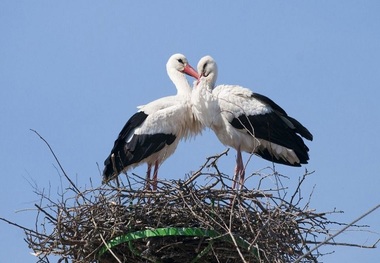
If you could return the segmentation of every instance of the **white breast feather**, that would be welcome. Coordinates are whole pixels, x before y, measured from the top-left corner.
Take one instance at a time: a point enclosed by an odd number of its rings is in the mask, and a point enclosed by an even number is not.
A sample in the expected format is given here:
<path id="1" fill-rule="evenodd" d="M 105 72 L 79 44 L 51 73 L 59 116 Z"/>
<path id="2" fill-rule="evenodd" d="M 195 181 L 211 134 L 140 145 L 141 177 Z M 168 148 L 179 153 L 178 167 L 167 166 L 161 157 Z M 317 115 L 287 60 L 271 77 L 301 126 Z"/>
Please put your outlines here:
<path id="1" fill-rule="evenodd" d="M 217 97 L 215 96 L 213 92 L 205 82 L 201 81 L 194 89 L 192 94 L 191 101 L 191 105 L 193 113 L 195 117 L 203 126 L 210 127 L 214 126 L 219 124 L 220 120 L 220 109 L 218 103 Z"/>
<path id="2" fill-rule="evenodd" d="M 197 134 L 201 131 L 201 125 L 195 121 L 191 111 L 190 100 L 190 96 L 171 96 L 169 97 L 161 98 L 142 107 L 140 110 L 149 115 L 140 127 L 136 128 L 134 134 L 157 134 L 155 133 L 174 134 L 179 139 Z"/>

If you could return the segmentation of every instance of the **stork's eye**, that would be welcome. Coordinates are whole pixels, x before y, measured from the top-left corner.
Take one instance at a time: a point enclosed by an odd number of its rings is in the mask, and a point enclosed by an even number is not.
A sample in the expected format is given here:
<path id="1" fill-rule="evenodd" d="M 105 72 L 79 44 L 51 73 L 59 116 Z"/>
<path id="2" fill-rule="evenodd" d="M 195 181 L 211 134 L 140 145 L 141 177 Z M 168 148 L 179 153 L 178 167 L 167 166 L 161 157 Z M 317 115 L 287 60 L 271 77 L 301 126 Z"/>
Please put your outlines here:
<path id="1" fill-rule="evenodd" d="M 182 59 L 178 59 L 178 62 L 182 64 L 184 64 L 183 60 Z"/>

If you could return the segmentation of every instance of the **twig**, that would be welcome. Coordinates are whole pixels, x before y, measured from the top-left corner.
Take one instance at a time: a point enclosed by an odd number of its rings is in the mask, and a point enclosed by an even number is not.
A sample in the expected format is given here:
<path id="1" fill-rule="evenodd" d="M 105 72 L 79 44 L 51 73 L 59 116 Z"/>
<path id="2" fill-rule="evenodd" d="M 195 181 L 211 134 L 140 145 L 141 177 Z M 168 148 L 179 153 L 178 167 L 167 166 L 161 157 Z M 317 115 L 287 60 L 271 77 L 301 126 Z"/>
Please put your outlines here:
<path id="1" fill-rule="evenodd" d="M 36 204 L 35 205 L 36 207 L 48 217 L 54 222 L 57 222 L 57 219 L 52 216 L 48 213 L 40 206 Z"/>
<path id="2" fill-rule="evenodd" d="M 63 167 L 57 157 L 55 153 L 48 142 L 35 130 L 31 129 L 29 129 L 33 132 L 47 145 L 49 149 L 55 160 L 59 166 L 65 177 L 69 182 L 75 190 L 76 193 L 79 194 L 80 194 L 80 191 L 69 177 L 63 168 Z"/>
<path id="3" fill-rule="evenodd" d="M 308 256 L 314 251 L 316 250 L 323 245 L 327 243 L 331 240 L 339 235 L 345 231 L 350 227 L 356 224 L 356 223 L 376 210 L 380 207 L 380 204 L 377 205 L 350 223 L 339 231 L 322 242 L 309 251 L 298 258 L 294 263 L 297 263 L 304 258 Z"/>
<path id="4" fill-rule="evenodd" d="M 220 154 L 219 154 L 212 156 L 208 157 L 206 161 L 197 172 L 196 172 L 187 180 L 182 184 L 185 186 L 186 186 L 190 184 L 192 182 L 197 178 L 202 175 L 202 171 L 204 168 L 208 166 L 209 161 L 212 159 L 214 159 L 211 164 L 212 166 L 216 167 L 216 161 L 221 157 L 228 154 L 229 149 L 228 147 L 225 151 Z"/>
<path id="5" fill-rule="evenodd" d="M 11 225 L 16 226 L 16 227 L 24 230 L 25 231 L 29 231 L 27 232 L 33 233 L 37 235 L 43 235 L 44 237 L 48 237 L 47 236 L 33 230 L 22 226 L 16 223 L 10 221 L 4 218 L 1 218 L 0 216 L 0 220 L 5 222 Z"/>

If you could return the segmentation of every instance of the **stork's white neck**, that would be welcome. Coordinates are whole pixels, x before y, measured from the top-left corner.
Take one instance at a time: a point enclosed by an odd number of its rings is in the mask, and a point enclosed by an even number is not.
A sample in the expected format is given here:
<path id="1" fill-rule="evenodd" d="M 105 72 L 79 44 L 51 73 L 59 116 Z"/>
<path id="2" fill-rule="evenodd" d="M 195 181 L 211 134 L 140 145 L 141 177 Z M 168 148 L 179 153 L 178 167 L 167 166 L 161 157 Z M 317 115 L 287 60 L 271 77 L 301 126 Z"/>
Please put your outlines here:
<path id="1" fill-rule="evenodd" d="M 191 97 L 192 107 L 193 112 L 197 120 L 204 126 L 213 128 L 214 124 L 219 122 L 220 116 L 220 109 L 218 103 L 217 97 L 213 93 L 213 87 L 209 85 L 206 78 L 201 78 L 200 81 L 194 89 Z"/>
<path id="2" fill-rule="evenodd" d="M 208 88 L 212 90 L 213 89 L 214 89 L 216 83 L 217 75 L 217 70 L 216 68 L 212 71 L 211 71 L 207 77 L 202 77 L 204 82 L 207 84 Z"/>
<path id="3" fill-rule="evenodd" d="M 189 96 L 191 93 L 191 88 L 186 78 L 185 74 L 181 72 L 174 68 L 168 68 L 167 71 L 168 74 L 170 79 L 171 79 L 177 89 L 177 95 L 185 95 Z"/>

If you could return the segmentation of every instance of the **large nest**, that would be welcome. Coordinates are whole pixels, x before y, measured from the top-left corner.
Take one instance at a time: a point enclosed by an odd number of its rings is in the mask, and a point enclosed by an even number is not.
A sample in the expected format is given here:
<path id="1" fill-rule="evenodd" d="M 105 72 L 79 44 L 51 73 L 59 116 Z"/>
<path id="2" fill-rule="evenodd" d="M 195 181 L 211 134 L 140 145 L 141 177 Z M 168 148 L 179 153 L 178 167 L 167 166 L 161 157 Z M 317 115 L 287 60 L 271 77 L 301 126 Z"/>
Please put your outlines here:
<path id="1" fill-rule="evenodd" d="M 332 223 L 326 218 L 327 213 L 318 213 L 309 208 L 308 201 L 300 207 L 300 203 L 303 198 L 300 193 L 301 185 L 308 174 L 307 170 L 300 178 L 298 186 L 289 194 L 288 190 L 278 183 L 272 188 L 262 189 L 262 181 L 268 179 L 278 182 L 281 177 L 273 170 L 269 173 L 257 173 L 250 178 L 259 178 L 258 188 L 253 190 L 243 189 L 238 191 L 230 188 L 231 180 L 219 171 L 216 162 L 225 153 L 207 159 L 206 163 L 186 180 L 160 181 L 158 190 L 154 192 L 145 190 L 145 179 L 131 173 L 116 183 L 81 191 L 73 184 L 61 197 L 59 201 L 54 201 L 42 191 L 37 192 L 41 197 L 41 203 L 37 205 L 38 211 L 35 230 L 26 230 L 26 241 L 40 262 L 48 262 L 51 255 L 59 256 L 59 262 L 182 262 L 294 262 L 297 258 L 301 262 L 316 262 L 320 255 L 318 251 L 310 252 L 309 245 L 318 243 L 317 240 L 329 236 L 328 225 Z"/>

